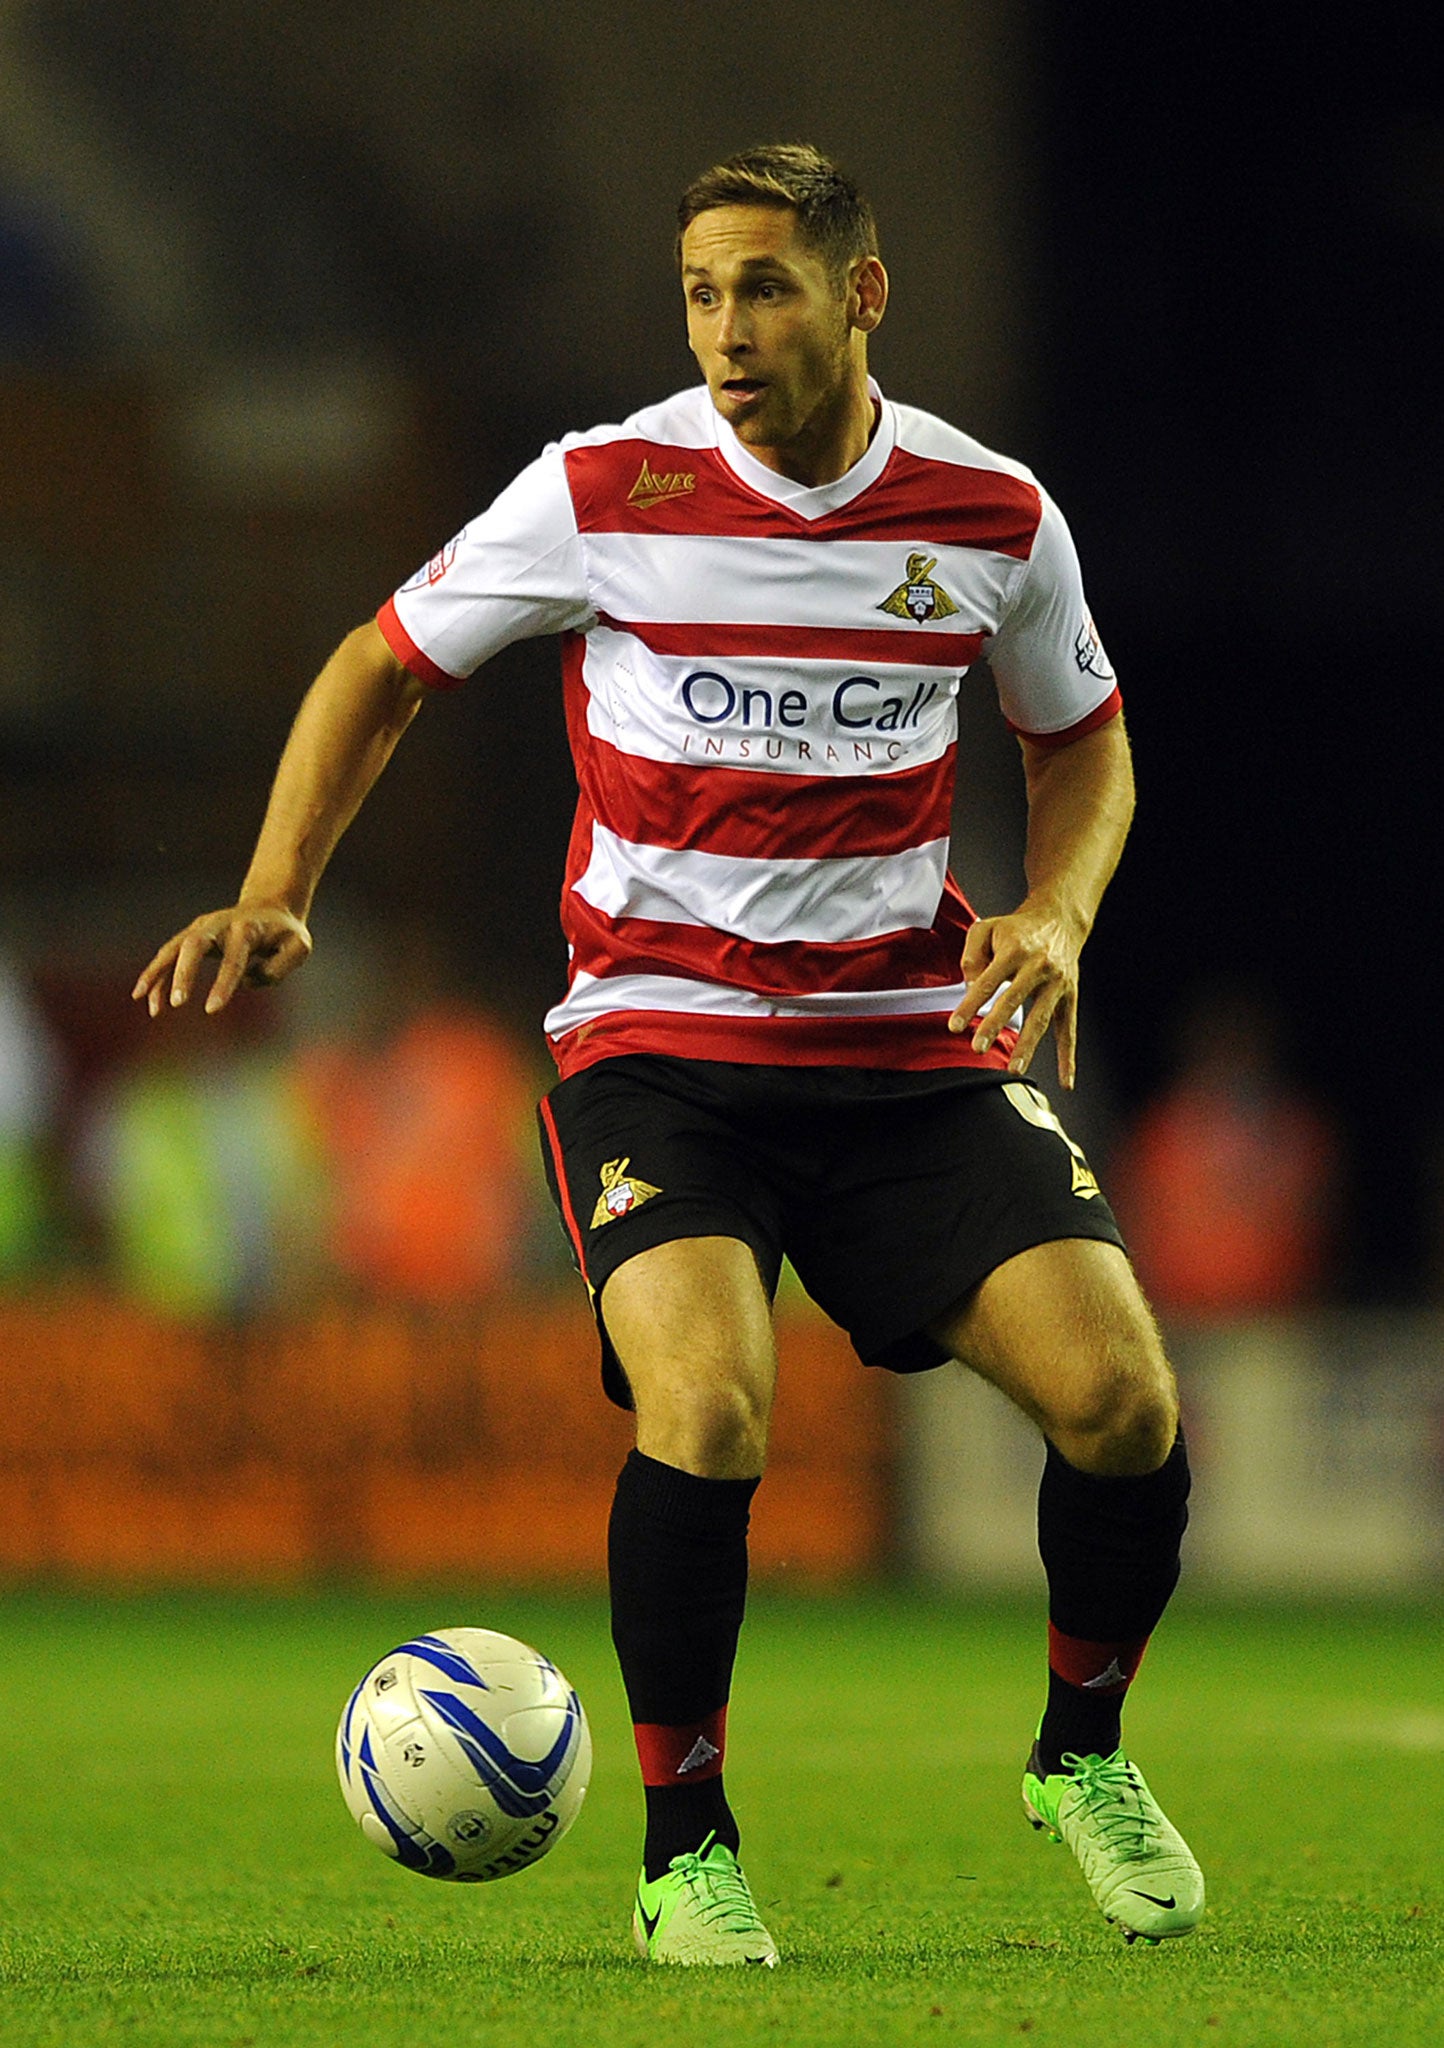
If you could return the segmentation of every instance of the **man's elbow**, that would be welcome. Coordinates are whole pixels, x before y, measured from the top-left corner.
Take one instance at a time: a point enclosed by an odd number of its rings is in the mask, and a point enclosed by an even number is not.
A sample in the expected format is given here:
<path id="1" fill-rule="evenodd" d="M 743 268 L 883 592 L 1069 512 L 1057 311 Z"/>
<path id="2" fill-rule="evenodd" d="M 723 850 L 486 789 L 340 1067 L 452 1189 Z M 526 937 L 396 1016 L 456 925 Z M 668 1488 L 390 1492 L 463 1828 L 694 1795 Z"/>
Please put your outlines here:
<path id="1" fill-rule="evenodd" d="M 426 686 L 395 654 L 373 617 L 354 628 L 343 643 L 340 651 L 348 666 L 365 678 L 368 687 L 378 693 L 392 707 L 390 723 L 408 724 L 427 693 Z"/>

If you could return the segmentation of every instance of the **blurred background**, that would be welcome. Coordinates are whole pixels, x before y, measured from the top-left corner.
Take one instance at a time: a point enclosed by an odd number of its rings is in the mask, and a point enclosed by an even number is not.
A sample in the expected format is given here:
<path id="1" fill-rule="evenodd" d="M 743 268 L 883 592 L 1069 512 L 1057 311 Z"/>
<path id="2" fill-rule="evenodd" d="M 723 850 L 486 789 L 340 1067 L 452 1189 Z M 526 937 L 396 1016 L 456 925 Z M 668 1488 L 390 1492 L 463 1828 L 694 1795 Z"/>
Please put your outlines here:
<path id="1" fill-rule="evenodd" d="M 0 1576 L 95 1581 L 594 1576 L 624 1426 L 598 1395 L 589 1322 L 535 1166 L 531 1108 L 547 1077 L 538 1021 L 563 979 L 555 909 L 572 796 L 553 646 L 521 646 L 422 715 L 331 868 L 305 973 L 217 1019 L 143 1016 L 128 989 L 159 941 L 195 913 L 233 899 L 295 703 L 328 651 L 547 441 L 693 382 L 671 259 L 675 194 L 705 164 L 754 140 L 811 138 L 850 167 L 876 204 L 895 297 L 873 357 L 882 386 L 1029 462 L 1065 507 L 1127 703 L 1142 792 L 1135 835 L 1087 958 L 1082 1089 L 1066 1117 L 1105 1175 L 1178 1352 L 1203 1487 L 1193 1549 L 1200 1580 L 1260 1588 L 1418 1586 L 1444 1569 L 1444 1135 L 1433 772 L 1443 734 L 1432 644 L 1438 596 L 1444 112 L 1401 13 L 1371 9 L 1367 44 L 1299 10 L 1119 13 L 1007 0 L 692 8 L 354 0 L 344 17 L 253 0 L 0 0 Z M 759 1564 L 800 1584 L 903 1569 L 973 1586 L 1028 1579 L 1036 1444 L 985 1391 L 946 1374 L 884 1385 L 795 1294 L 785 1298 L 776 1462 L 757 1514 Z M 1018 889 L 1022 790 L 1015 755 L 982 674 L 965 702 L 954 867 L 981 909 L 1005 908 Z"/>

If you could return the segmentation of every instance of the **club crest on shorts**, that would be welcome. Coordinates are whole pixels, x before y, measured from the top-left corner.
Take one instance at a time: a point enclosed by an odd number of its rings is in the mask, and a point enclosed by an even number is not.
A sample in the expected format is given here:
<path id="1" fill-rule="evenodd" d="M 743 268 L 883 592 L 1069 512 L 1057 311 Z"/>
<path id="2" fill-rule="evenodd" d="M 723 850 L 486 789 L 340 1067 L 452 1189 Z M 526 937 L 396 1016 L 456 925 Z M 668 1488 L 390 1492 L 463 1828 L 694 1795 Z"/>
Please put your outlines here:
<path id="1" fill-rule="evenodd" d="M 957 612 L 958 606 L 940 585 L 930 577 L 937 557 L 929 557 L 920 552 L 910 554 L 907 559 L 905 580 L 875 608 L 896 617 L 920 623 L 948 617 Z"/>
<path id="2" fill-rule="evenodd" d="M 627 1156 L 607 1163 L 600 1168 L 601 1191 L 593 1212 L 590 1227 L 594 1229 L 629 1213 L 635 1208 L 662 1192 L 660 1188 L 628 1173 L 631 1159 Z"/>

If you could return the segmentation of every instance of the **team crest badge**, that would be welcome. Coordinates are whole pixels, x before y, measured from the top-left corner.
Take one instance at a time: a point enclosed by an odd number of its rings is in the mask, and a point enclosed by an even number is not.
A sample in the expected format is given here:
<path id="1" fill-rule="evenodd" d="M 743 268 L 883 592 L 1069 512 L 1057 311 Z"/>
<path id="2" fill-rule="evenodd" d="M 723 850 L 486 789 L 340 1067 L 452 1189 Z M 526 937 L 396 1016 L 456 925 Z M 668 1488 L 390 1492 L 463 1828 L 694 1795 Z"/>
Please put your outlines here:
<path id="1" fill-rule="evenodd" d="M 907 560 L 905 580 L 876 608 L 893 616 L 921 623 L 954 615 L 959 607 L 940 585 L 930 577 L 937 559 L 920 553 L 910 554 Z"/>
<path id="2" fill-rule="evenodd" d="M 629 1173 L 630 1156 L 606 1163 L 600 1170 L 601 1192 L 594 1209 L 590 1226 L 593 1230 L 626 1214 L 663 1191 L 659 1188 Z"/>

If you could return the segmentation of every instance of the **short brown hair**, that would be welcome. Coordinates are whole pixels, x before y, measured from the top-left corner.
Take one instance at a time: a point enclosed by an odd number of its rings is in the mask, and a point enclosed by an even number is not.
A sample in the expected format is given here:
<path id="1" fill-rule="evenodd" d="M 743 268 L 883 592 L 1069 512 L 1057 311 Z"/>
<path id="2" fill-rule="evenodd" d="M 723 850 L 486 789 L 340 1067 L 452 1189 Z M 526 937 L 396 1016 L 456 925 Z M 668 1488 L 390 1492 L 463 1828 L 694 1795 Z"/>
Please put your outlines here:
<path id="1" fill-rule="evenodd" d="M 704 171 L 684 192 L 678 205 L 678 252 L 683 231 L 703 212 L 728 205 L 755 205 L 794 209 L 805 240 L 822 255 L 830 271 L 841 278 L 860 259 L 879 254 L 873 210 L 850 177 L 813 146 L 804 144 L 772 144 L 750 148 Z"/>

